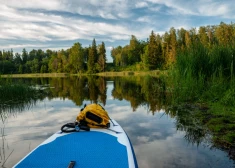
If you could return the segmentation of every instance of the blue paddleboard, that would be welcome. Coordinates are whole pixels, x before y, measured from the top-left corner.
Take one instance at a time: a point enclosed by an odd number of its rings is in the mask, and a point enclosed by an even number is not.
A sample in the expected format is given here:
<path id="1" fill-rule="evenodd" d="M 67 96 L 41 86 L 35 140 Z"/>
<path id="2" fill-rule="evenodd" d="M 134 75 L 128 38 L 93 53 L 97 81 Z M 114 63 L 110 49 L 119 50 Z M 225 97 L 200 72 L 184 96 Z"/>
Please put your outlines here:
<path id="1" fill-rule="evenodd" d="M 69 133 L 63 133 L 60 131 L 54 134 L 41 144 L 35 149 L 21 160 L 13 167 L 18 168 L 66 168 L 74 164 L 74 168 L 136 168 L 138 167 L 133 148 L 129 139 L 127 135 L 120 125 L 113 119 L 114 126 L 112 123 L 109 129 L 95 128 L 91 128 L 90 131 L 84 131 Z"/>

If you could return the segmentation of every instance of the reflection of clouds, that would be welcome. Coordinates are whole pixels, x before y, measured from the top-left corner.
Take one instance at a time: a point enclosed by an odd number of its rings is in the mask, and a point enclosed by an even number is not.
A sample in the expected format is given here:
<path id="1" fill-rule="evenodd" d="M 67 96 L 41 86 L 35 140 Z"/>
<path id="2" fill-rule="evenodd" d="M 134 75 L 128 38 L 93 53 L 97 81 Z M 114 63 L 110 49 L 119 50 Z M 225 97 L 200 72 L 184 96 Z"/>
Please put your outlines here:
<path id="1" fill-rule="evenodd" d="M 105 107 L 106 109 L 109 113 L 111 118 L 112 118 L 118 121 L 126 131 L 130 137 L 138 137 L 134 139 L 131 138 L 133 145 L 134 145 L 145 142 L 146 143 L 152 141 L 156 139 L 164 139 L 176 132 L 174 124 L 172 119 L 168 119 L 168 118 L 165 114 L 163 117 L 161 113 L 156 113 L 154 117 L 152 114 L 148 114 L 144 106 L 143 106 L 139 108 L 134 112 L 132 112 L 132 108 L 131 107 L 126 105 L 122 106 L 119 106 L 114 104 L 110 104 Z"/>
<path id="2" fill-rule="evenodd" d="M 111 97 L 107 97 L 107 100 L 113 100 L 114 99 L 113 96 L 109 96 Z"/>
<path id="3" fill-rule="evenodd" d="M 131 110 L 130 106 L 113 106 L 113 103 L 112 105 L 106 106 L 105 107 L 106 111 L 108 111 L 110 117 L 118 121 L 119 120 L 123 120 L 128 117 L 129 113 L 130 109 Z"/>
<path id="4" fill-rule="evenodd" d="M 161 132 L 153 132 L 152 135 L 155 136 L 162 136 Z"/>
<path id="5" fill-rule="evenodd" d="M 143 136 L 137 136 L 137 141 L 140 143 L 147 143 L 149 141 L 149 137 Z"/>
<path id="6" fill-rule="evenodd" d="M 151 124 L 149 123 L 139 123 L 139 125 L 140 127 L 149 128 L 151 127 Z"/>
<path id="7" fill-rule="evenodd" d="M 109 113 L 111 117 L 118 121 L 118 123 L 122 126 L 129 136 L 134 148 L 136 154 L 139 167 L 148 168 L 153 168 L 157 167 L 161 168 L 176 167 L 190 167 L 194 168 L 201 167 L 232 167 L 233 163 L 229 160 L 224 152 L 217 150 L 212 151 L 208 148 L 206 148 L 202 145 L 197 146 L 195 145 L 188 145 L 188 142 L 184 139 L 185 131 L 177 131 L 175 127 L 175 119 L 171 118 L 170 116 L 164 115 L 162 110 L 158 113 L 153 114 L 148 112 L 144 106 L 140 107 L 134 112 L 132 111 L 131 107 L 126 105 L 126 103 L 123 105 L 116 104 L 112 100 L 112 104 L 107 103 L 106 109 Z"/>
<path id="8" fill-rule="evenodd" d="M 174 120 L 167 117 L 166 115 L 162 116 L 162 114 L 158 113 L 157 113 L 153 116 L 150 114 L 146 113 L 146 109 L 143 107 L 137 108 L 136 112 L 132 112 L 132 110 L 130 106 L 116 106 L 118 107 L 107 108 L 107 110 L 110 110 L 110 116 L 119 122 L 122 126 L 127 132 L 130 137 L 139 137 L 139 139 L 137 138 L 131 139 L 134 146 L 135 145 L 145 142 L 145 143 L 153 141 L 156 139 L 165 139 L 169 136 L 176 132 L 175 127 L 173 122 Z"/>
<path id="9" fill-rule="evenodd" d="M 54 101 L 56 102 L 50 101 L 52 102 L 47 102 L 46 105 L 48 107 L 44 107 L 45 104 L 43 102 L 38 104 L 38 106 L 34 108 L 30 111 L 23 113 L 14 118 L 14 122 L 10 116 L 8 119 L 8 123 L 5 124 L 9 125 L 8 124 L 12 127 L 22 127 L 22 132 L 26 128 L 31 129 L 29 128 L 36 127 L 49 127 L 54 126 L 56 129 L 56 125 L 60 130 L 59 124 L 63 124 L 64 122 L 73 121 L 74 121 L 77 114 L 78 114 L 79 110 L 77 107 L 71 108 L 73 107 L 68 108 L 65 106 L 67 106 L 66 102 L 60 101 Z"/>
<path id="10" fill-rule="evenodd" d="M 226 158 L 224 160 L 225 154 L 219 151 L 214 151 L 214 155 L 210 149 L 203 148 L 201 145 L 197 148 L 193 145 L 186 145 L 184 139 L 183 141 L 182 136 L 176 133 L 164 140 L 156 140 L 149 143 L 140 144 L 134 148 L 138 159 L 139 167 L 150 168 L 160 167 L 159 168 L 177 167 L 181 168 L 182 167 L 198 168 L 205 167 L 231 167 L 232 164 L 228 164 L 229 162 Z M 216 161 L 216 164 L 212 163 Z"/>
<path id="11" fill-rule="evenodd" d="M 45 100 L 37 104 L 37 106 L 32 108 L 27 111 L 22 112 L 14 115 L 10 115 L 10 117 L 6 120 L 5 125 L 5 130 L 7 143 L 11 149 L 5 151 L 7 156 L 14 148 L 14 151 L 11 156 L 6 163 L 7 167 L 11 167 L 20 159 L 42 142 L 54 133 L 60 129 L 62 125 L 68 122 L 73 122 L 76 118 L 76 117 L 80 110 L 80 108 L 76 107 L 74 103 L 69 100 L 52 99 L 51 101 Z M 0 127 L 3 127 L 2 123 Z"/>
<path id="12" fill-rule="evenodd" d="M 197 148 L 197 145 L 188 145 L 187 141 L 184 139 L 185 131 L 176 131 L 175 124 L 175 119 L 163 114 L 162 110 L 158 113 L 153 114 L 148 112 L 148 108 L 145 106 L 138 107 L 134 113 L 128 101 L 108 100 L 104 108 L 109 112 L 110 117 L 118 121 L 118 122 L 126 131 L 134 147 L 138 163 L 140 168 L 171 167 L 232 167 L 232 161 L 229 161 L 225 153 L 217 150 L 212 151 L 208 148 L 201 145 Z M 7 157 L 13 148 L 14 151 L 6 163 L 6 167 L 11 167 L 24 156 L 60 128 L 65 123 L 74 121 L 81 108 L 76 106 L 73 102 L 67 99 L 55 99 L 49 100 L 45 99 L 44 101 L 40 102 L 36 106 L 29 110 L 15 115 L 10 115 L 5 124 L 6 128 L 5 130 L 6 138 L 9 149 L 5 148 Z M 85 100 L 83 104 L 89 104 L 90 100 Z M 111 89 L 106 93 L 110 95 Z"/>

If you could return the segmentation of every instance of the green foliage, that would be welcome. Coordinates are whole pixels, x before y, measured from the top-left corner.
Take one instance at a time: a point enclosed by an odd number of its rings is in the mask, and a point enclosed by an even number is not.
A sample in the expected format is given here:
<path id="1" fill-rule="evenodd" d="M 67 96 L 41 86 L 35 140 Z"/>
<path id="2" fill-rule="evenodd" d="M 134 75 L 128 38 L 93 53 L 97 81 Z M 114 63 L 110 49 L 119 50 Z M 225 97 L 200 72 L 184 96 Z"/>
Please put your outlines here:
<path id="1" fill-rule="evenodd" d="M 235 106 L 235 88 L 234 90 L 235 86 L 232 86 L 228 89 L 227 89 L 223 95 L 223 96 L 220 101 L 221 103 L 222 104 L 228 106 Z"/>
<path id="2" fill-rule="evenodd" d="M 36 89 L 24 84 L 17 82 L 16 83 L 12 81 L 8 80 L 7 81 L 3 81 L 3 79 L 0 79 L 0 116 L 3 121 L 6 119 L 8 112 L 20 111 L 31 106 L 31 105 L 35 104 L 41 93 L 37 90 Z"/>
<path id="3" fill-rule="evenodd" d="M 13 63 L 14 62 L 12 62 L 8 60 L 2 60 L 4 61 L 0 61 L 0 74 L 4 74 L 9 73 L 10 74 L 15 72 L 15 67 Z"/>
<path id="4" fill-rule="evenodd" d="M 149 53 L 148 56 L 149 69 L 152 70 L 157 68 L 158 62 L 158 58 L 160 54 L 162 54 L 160 49 L 161 47 L 156 35 L 155 35 L 153 31 L 152 30 L 150 37 L 149 36 L 148 52 Z"/>
<path id="5" fill-rule="evenodd" d="M 136 63 L 136 62 L 140 62 L 140 56 L 142 52 L 142 49 L 140 43 L 134 35 L 132 35 L 130 41 L 128 49 L 128 54 L 127 54 L 128 56 L 127 61 L 128 65 L 132 65 Z"/>
<path id="6" fill-rule="evenodd" d="M 40 49 L 36 50 L 34 49 L 28 52 L 24 49 L 22 50 L 22 54 L 16 53 L 13 58 L 13 50 L 7 51 L 0 51 L 0 73 L 3 74 L 21 73 L 19 74 L 28 73 L 45 73 L 52 72 L 63 73 L 61 72 L 70 73 L 82 73 L 88 70 L 89 68 L 89 72 L 92 73 L 100 72 L 105 70 L 106 61 L 106 51 L 104 42 L 98 47 L 99 53 L 98 52 L 95 40 L 95 38 L 92 43 L 92 46 L 84 49 L 80 43 L 76 43 L 70 48 L 66 50 L 53 51 L 48 49 L 49 50 L 44 51 Z M 91 57 L 89 60 L 89 56 Z"/>
<path id="7" fill-rule="evenodd" d="M 234 76 L 233 78 L 234 72 L 234 56 L 235 47 L 230 45 L 214 45 L 210 47 L 205 47 L 200 41 L 196 44 L 191 44 L 191 47 L 183 50 L 185 51 L 178 51 L 176 62 L 174 68 L 172 72 L 173 81 L 174 85 L 173 99 L 175 103 L 190 102 L 218 102 L 222 105 L 227 106 L 235 106 Z"/>
<path id="8" fill-rule="evenodd" d="M 28 61 L 27 63 L 29 66 L 32 73 L 39 73 L 39 63 L 38 59 L 34 58 L 32 61 Z"/>
<path id="9" fill-rule="evenodd" d="M 123 47 L 119 46 L 111 50 L 111 55 L 113 59 L 113 63 L 114 63 L 116 67 L 122 67 L 131 66 L 137 63 L 140 63 L 142 58 L 141 58 L 144 52 L 144 49 L 146 45 L 146 42 L 137 40 L 137 38 L 133 35 L 132 35 L 130 40 L 129 45 L 127 45 Z"/>
<path id="10" fill-rule="evenodd" d="M 205 76 L 205 80 L 212 77 L 212 75 L 220 76 L 220 73 L 223 77 L 227 78 L 231 78 L 234 73 L 234 68 L 235 68 L 233 63 L 235 60 L 234 56 L 235 47 L 231 46 L 227 46 L 227 47 L 215 45 L 210 49 L 205 47 L 200 43 L 196 43 L 198 44 L 193 45 L 189 48 L 185 49 L 183 52 L 179 51 L 177 55 L 177 60 L 175 66 L 176 70 L 180 73 L 179 74 L 185 75 L 187 73 L 191 73 L 192 77 L 198 78 L 201 73 Z"/>
<path id="11" fill-rule="evenodd" d="M 143 42 L 136 40 L 135 36 L 131 36 L 130 43 L 125 46 L 119 46 L 112 49 L 111 54 L 113 58 L 115 65 L 124 67 L 133 65 L 140 62 L 145 65 L 144 69 L 164 69 L 172 67 L 176 62 L 176 55 L 183 54 L 186 49 L 188 53 L 192 51 L 198 55 L 201 53 L 205 54 L 200 57 L 208 60 L 208 58 L 203 56 L 207 55 L 209 57 L 215 57 L 214 55 L 219 54 L 222 58 L 222 55 L 229 55 L 224 53 L 220 53 L 216 51 L 215 47 L 223 52 L 223 47 L 225 50 L 235 45 L 235 36 L 234 32 L 235 28 L 235 23 L 228 24 L 222 23 L 217 26 L 204 26 L 200 27 L 198 32 L 195 28 L 188 30 L 183 29 L 177 30 L 172 27 L 168 32 L 161 36 L 156 34 L 152 31 L 147 42 Z M 227 65 L 220 67 L 224 70 L 226 69 Z M 228 63 L 230 61 L 224 60 L 220 60 Z M 215 64 L 212 66 L 217 66 L 217 69 L 221 68 Z M 201 69 L 201 66 L 199 68 L 196 64 L 195 67 Z M 140 52 L 140 59 L 134 59 L 139 57 Z M 196 49 L 201 49 L 200 51 L 196 51 Z M 195 60 L 196 62 L 200 62 L 200 60 Z M 217 52 L 214 54 L 210 52 Z M 206 50 L 206 52 L 202 51 L 201 50 Z M 198 56 L 196 59 L 200 59 Z M 211 71 L 214 73 L 214 70 Z M 202 67 L 204 69 L 206 67 Z M 212 61 L 212 59 L 209 60 Z"/>
<path id="12" fill-rule="evenodd" d="M 75 73 L 83 72 L 84 70 L 84 56 L 83 49 L 80 43 L 75 43 L 71 49 L 70 48 L 69 55 L 69 62 L 73 70 L 71 71 Z"/>
<path id="13" fill-rule="evenodd" d="M 92 44 L 93 45 L 89 48 L 88 63 L 87 61 L 88 69 L 88 73 L 96 73 L 96 68 L 95 64 L 97 61 L 98 57 L 96 43 L 95 39 L 93 39 Z"/>
<path id="14" fill-rule="evenodd" d="M 106 59 L 107 61 L 106 56 L 106 51 L 104 42 L 102 42 L 102 43 L 98 48 L 98 60 L 99 68 L 98 72 L 104 72 L 105 71 Z"/>
<path id="15" fill-rule="evenodd" d="M 144 48 L 144 52 L 141 56 L 142 62 L 144 66 L 143 69 L 145 70 L 149 70 L 149 65 L 150 67 L 149 62 L 149 53 L 148 46 L 147 44 Z"/>

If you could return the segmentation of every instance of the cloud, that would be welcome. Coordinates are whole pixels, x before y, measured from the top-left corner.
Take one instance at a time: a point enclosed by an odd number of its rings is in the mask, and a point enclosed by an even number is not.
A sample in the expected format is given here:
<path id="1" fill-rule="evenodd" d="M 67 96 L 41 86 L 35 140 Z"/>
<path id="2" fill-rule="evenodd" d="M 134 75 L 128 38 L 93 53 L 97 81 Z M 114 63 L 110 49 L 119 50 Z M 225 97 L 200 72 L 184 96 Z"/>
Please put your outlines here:
<path id="1" fill-rule="evenodd" d="M 0 47 L 5 48 L 21 48 L 19 49 L 26 48 L 35 48 L 33 47 L 38 48 L 36 47 L 44 48 L 48 48 L 48 46 L 46 45 L 40 45 L 36 44 L 38 45 L 28 44 L 9 44 L 7 45 L 3 45 Z"/>
<path id="2" fill-rule="evenodd" d="M 4 1 L 1 3 L 11 7 L 16 8 L 24 8 L 39 9 L 43 9 L 52 10 L 61 9 L 62 6 L 61 5 L 60 1 L 56 0 L 48 0 L 46 1 L 48 2 L 44 3 L 40 0 L 35 0 L 31 1 L 25 0 L 18 1 L 14 0 L 6 0 L 8 1 Z"/>
<path id="3" fill-rule="evenodd" d="M 40 48 L 46 46 L 49 48 L 67 48 L 77 41 L 81 42 L 83 46 L 89 46 L 93 38 L 98 42 L 104 41 L 107 46 L 112 46 L 125 45 L 129 43 L 130 36 L 134 35 L 141 40 L 146 40 L 152 30 L 156 33 L 162 34 L 167 31 L 172 27 L 178 28 L 183 27 L 186 29 L 193 27 L 198 27 L 207 24 L 219 24 L 221 21 L 230 23 L 235 16 L 234 10 L 235 8 L 235 3 L 229 0 L 221 1 L 205 0 L 193 1 L 179 0 L 175 1 L 171 0 L 135 0 L 131 1 L 121 0 L 89 0 L 85 1 L 79 0 L 49 0 L 45 1 L 37 0 L 32 1 L 26 0 L 18 1 L 14 0 L 1 1 L 0 12 L 0 49 L 5 49 L 6 46 L 18 49 L 21 46 Z M 107 53 L 109 59 L 111 60 L 110 53 Z"/>
<path id="4" fill-rule="evenodd" d="M 148 3 L 143 1 L 141 2 L 137 2 L 135 6 L 137 8 L 139 8 L 148 7 Z"/>
<path id="5" fill-rule="evenodd" d="M 231 1 L 227 0 L 223 1 L 203 0 L 196 1 L 192 1 L 178 0 L 179 1 L 170 0 L 164 1 L 166 0 L 146 0 L 154 4 L 159 4 L 164 5 L 170 9 L 167 10 L 169 14 L 174 15 L 186 15 L 205 16 L 220 16 L 226 18 L 232 18 L 234 17 L 234 13 L 233 8 L 234 10 L 235 4 Z"/>
<path id="6" fill-rule="evenodd" d="M 142 22 L 150 23 L 151 21 L 150 17 L 148 16 L 145 16 L 137 18 L 137 21 Z"/>
<path id="7" fill-rule="evenodd" d="M 58 11 L 69 12 L 83 15 L 94 16 L 98 16 L 103 18 L 114 19 L 119 18 L 117 17 L 123 18 L 127 17 L 128 2 L 125 0 L 107 0 L 109 1 L 103 0 L 96 1 L 94 0 L 80 1 L 74 0 L 65 0 L 61 1 L 55 0 L 47 0 L 46 3 L 39 0 L 35 0 L 32 2 L 27 1 L 29 0 L 14 1 L 16 0 L 10 0 L 4 4 L 14 8 L 21 9 L 41 9 L 49 11 Z"/>
<path id="8" fill-rule="evenodd" d="M 6 39 L 10 39 L 23 38 L 26 40 L 33 40 L 43 41 L 62 40 L 66 40 L 85 39 L 90 40 L 97 36 L 105 36 L 104 40 L 112 41 L 122 39 L 126 40 L 129 39 L 129 35 L 134 33 L 126 27 L 122 25 L 115 24 L 111 24 L 106 22 L 97 22 L 85 20 L 81 18 L 77 17 L 60 16 L 60 12 L 58 15 L 47 13 L 43 13 L 39 11 L 23 10 L 14 9 L 10 7 L 5 6 L 1 7 L 2 12 L 0 14 L 0 15 L 6 19 L 0 21 L 6 23 L 0 28 L 0 32 L 5 35 L 0 36 L 0 38 Z M 126 15 L 120 13 L 116 15 Z M 25 5 L 30 8 L 30 5 Z M 21 5 L 17 6 L 21 8 Z"/>
<path id="9" fill-rule="evenodd" d="M 212 4 L 208 4 L 204 6 L 201 6 L 198 10 L 199 14 L 202 14 L 200 15 L 204 14 L 206 16 L 220 16 L 229 17 L 230 8 L 227 4 L 215 3 L 210 3 Z"/>

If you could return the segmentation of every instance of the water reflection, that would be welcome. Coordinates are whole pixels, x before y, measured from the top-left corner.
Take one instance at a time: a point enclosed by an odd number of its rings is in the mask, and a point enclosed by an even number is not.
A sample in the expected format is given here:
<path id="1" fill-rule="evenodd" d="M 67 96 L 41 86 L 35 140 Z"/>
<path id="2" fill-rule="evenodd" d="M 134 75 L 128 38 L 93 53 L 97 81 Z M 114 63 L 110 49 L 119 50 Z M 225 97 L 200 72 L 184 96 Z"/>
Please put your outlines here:
<path id="1" fill-rule="evenodd" d="M 169 113 L 174 114 L 176 130 L 183 131 L 185 132 L 185 138 L 188 142 L 189 143 L 198 145 L 203 142 L 208 141 L 210 142 L 211 137 L 209 131 L 198 119 L 195 115 L 195 113 L 191 111 L 184 108 L 183 108 L 179 110 L 178 108 L 176 109 L 170 108 L 170 110 L 166 112 Z"/>
<path id="2" fill-rule="evenodd" d="M 46 87 L 32 86 L 25 85 L 24 83 L 19 83 L 19 81 L 9 82 L 6 83 L 8 84 L 3 84 L 4 81 L 1 78 L 0 85 L 0 114 L 2 122 L 4 123 L 5 119 L 10 115 L 14 115 L 19 112 L 26 110 L 24 109 L 29 109 L 33 106 L 39 101 L 42 100 L 48 95 L 46 91 Z"/>
<path id="3" fill-rule="evenodd" d="M 136 77 L 114 78 L 114 88 L 112 92 L 113 97 L 117 99 L 122 100 L 124 99 L 130 102 L 131 106 L 132 107 L 134 111 L 141 105 L 146 105 L 149 107 L 149 111 L 153 113 L 160 110 L 165 108 L 170 102 L 170 97 L 166 95 L 168 95 L 165 84 L 166 83 L 159 78 L 155 78 L 148 76 L 144 77 Z"/>
<path id="4" fill-rule="evenodd" d="M 110 78 L 96 77 L 83 77 L 28 79 L 19 79 L 24 82 L 31 85 L 46 86 L 40 99 L 36 104 L 29 109 L 25 108 L 16 116 L 11 112 L 4 124 L 1 124 L 1 128 L 4 128 L 4 144 L 9 147 L 4 147 L 5 159 L 1 159 L 1 164 L 10 156 L 4 164 L 5 167 L 11 167 L 30 151 L 60 128 L 63 124 L 74 120 L 81 107 L 85 104 L 93 102 L 102 104 L 110 114 L 110 116 L 119 122 L 128 134 L 134 146 L 139 166 L 144 168 L 165 167 L 233 167 L 233 161 L 229 160 L 226 153 L 215 148 L 211 148 L 213 144 L 210 144 L 210 136 L 207 131 L 195 118 L 192 114 L 183 112 L 182 110 L 171 108 L 171 97 L 169 89 L 163 79 L 147 77 Z"/>

